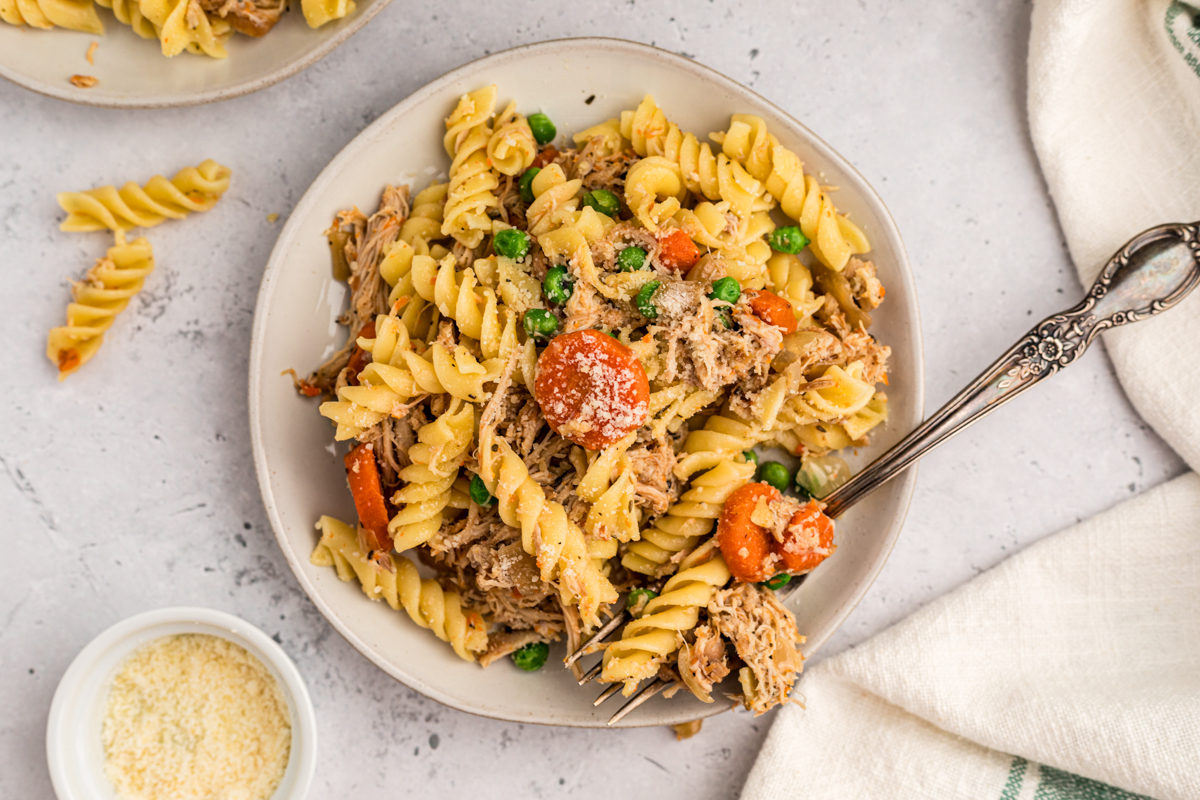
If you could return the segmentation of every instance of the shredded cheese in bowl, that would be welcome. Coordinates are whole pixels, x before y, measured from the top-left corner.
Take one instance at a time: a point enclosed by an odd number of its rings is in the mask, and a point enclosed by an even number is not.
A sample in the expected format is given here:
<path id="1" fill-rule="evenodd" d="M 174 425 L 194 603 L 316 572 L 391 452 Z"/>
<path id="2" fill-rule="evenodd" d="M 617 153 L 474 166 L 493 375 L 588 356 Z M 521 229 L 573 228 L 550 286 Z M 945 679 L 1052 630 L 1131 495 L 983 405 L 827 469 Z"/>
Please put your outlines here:
<path id="1" fill-rule="evenodd" d="M 208 634 L 179 634 L 153 640 L 130 655 L 117 672 L 110 689 L 102 730 L 106 774 L 120 800 L 196 800 L 219 797 L 223 800 L 267 800 L 282 780 L 288 763 L 292 736 L 287 702 L 277 680 L 258 659 L 242 647 L 226 639 Z"/>

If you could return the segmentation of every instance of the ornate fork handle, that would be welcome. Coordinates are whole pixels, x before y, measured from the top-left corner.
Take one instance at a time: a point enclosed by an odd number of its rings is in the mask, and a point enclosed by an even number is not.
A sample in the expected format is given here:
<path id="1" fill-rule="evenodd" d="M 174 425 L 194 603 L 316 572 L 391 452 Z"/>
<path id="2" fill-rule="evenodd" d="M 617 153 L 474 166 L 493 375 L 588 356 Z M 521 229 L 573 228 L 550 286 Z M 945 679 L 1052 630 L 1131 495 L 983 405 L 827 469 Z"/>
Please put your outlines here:
<path id="1" fill-rule="evenodd" d="M 1133 238 L 1108 262 L 1081 303 L 1040 322 L 976 379 L 903 440 L 826 498 L 826 513 L 833 518 L 950 437 L 1078 359 L 1101 331 L 1153 316 L 1177 304 L 1200 280 L 1200 223 L 1166 225 L 1151 229 Z M 1191 259 L 1191 270 L 1182 262 Z"/>

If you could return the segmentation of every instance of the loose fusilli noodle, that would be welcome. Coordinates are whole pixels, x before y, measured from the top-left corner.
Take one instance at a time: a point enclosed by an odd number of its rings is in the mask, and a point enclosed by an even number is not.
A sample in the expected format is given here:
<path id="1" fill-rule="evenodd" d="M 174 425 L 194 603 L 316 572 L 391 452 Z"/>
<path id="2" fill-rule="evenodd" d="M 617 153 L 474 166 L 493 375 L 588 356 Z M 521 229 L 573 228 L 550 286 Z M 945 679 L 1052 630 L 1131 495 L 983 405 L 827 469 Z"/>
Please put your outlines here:
<path id="1" fill-rule="evenodd" d="M 582 189 L 582 180 L 568 180 L 559 164 L 550 164 L 539 172 L 531 181 L 531 190 L 535 199 L 529 206 L 527 212 L 528 230 L 531 235 L 539 237 L 559 227 L 572 218 L 578 208 L 579 200 L 577 196 Z"/>
<path id="2" fill-rule="evenodd" d="M 476 612 L 463 609 L 458 593 L 443 590 L 436 580 L 421 578 L 414 563 L 401 556 L 384 555 L 382 563 L 368 558 L 359 546 L 355 528 L 329 516 L 322 516 L 316 526 L 322 535 L 309 560 L 316 566 L 334 566 L 341 581 L 358 580 L 365 594 L 373 600 L 383 599 L 395 610 L 404 609 L 414 623 L 431 631 L 441 640 L 449 643 L 457 655 L 467 661 L 475 661 L 475 655 L 487 650 L 487 633 L 483 618 Z"/>
<path id="3" fill-rule="evenodd" d="M 108 250 L 106 257 L 97 261 L 83 281 L 74 283 L 72 290 L 74 301 L 67 306 L 67 325 L 50 329 L 46 355 L 58 368 L 61 381 L 93 357 L 103 342 L 104 334 L 111 326 L 115 318 L 142 289 L 146 278 L 155 267 L 151 246 L 144 237 L 127 244 L 122 233 L 118 232 L 116 244 Z"/>
<path id="4" fill-rule="evenodd" d="M 153 227 L 168 219 L 183 219 L 191 212 L 202 212 L 212 208 L 230 186 L 231 170 L 210 159 L 197 166 L 183 169 L 169 180 L 160 175 L 153 178 L 142 188 L 132 181 L 120 189 L 110 186 L 79 192 L 64 192 L 57 195 L 58 203 L 68 215 L 60 225 L 62 231 L 126 230 L 136 227 Z"/>
<path id="5" fill-rule="evenodd" d="M 684 480 L 701 470 L 708 469 L 729 460 L 771 437 L 770 432 L 757 425 L 747 422 L 729 410 L 709 418 L 701 429 L 691 431 L 685 441 L 684 450 L 675 469 L 676 476 Z"/>

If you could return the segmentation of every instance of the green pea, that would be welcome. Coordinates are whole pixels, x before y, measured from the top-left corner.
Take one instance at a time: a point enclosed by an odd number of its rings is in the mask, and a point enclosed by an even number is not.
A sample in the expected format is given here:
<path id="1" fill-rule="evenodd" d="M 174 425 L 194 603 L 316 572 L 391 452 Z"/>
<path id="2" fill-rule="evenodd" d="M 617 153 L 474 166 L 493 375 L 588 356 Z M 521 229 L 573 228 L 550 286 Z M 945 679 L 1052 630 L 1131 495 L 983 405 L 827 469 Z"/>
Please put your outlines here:
<path id="1" fill-rule="evenodd" d="M 602 214 L 615 218 L 617 217 L 620 208 L 619 201 L 615 194 L 605 189 L 598 189 L 585 194 L 583 200 L 584 206 L 590 207 Z"/>
<path id="2" fill-rule="evenodd" d="M 751 450 L 743 451 L 743 456 L 746 462 L 750 463 L 759 464 L 759 456 L 755 451 Z"/>
<path id="3" fill-rule="evenodd" d="M 791 576 L 786 573 L 781 573 L 761 583 L 760 585 L 775 591 L 783 588 L 790 582 Z"/>
<path id="4" fill-rule="evenodd" d="M 772 486 L 782 492 L 787 490 L 792 481 L 792 475 L 786 466 L 778 462 L 770 461 L 761 464 L 758 470 L 758 479 Z"/>
<path id="5" fill-rule="evenodd" d="M 635 609 L 644 610 L 646 603 L 658 596 L 657 593 L 652 590 L 644 588 L 636 588 L 631 591 L 627 597 L 626 604 L 627 609 L 633 610 Z"/>
<path id="6" fill-rule="evenodd" d="M 543 282 L 543 291 L 547 299 L 551 302 L 560 304 L 566 303 L 573 293 L 573 280 L 564 266 L 556 266 L 549 269 Z"/>
<path id="7" fill-rule="evenodd" d="M 558 328 L 558 319 L 549 311 L 537 308 L 528 310 L 524 313 L 523 322 L 526 333 L 530 336 L 536 338 L 545 338 L 555 333 Z"/>
<path id="8" fill-rule="evenodd" d="M 548 116 L 543 113 L 536 113 L 528 117 L 527 121 L 537 143 L 541 145 L 549 144 L 555 137 L 557 132 L 555 126 Z"/>
<path id="9" fill-rule="evenodd" d="M 641 314 L 649 319 L 656 319 L 658 315 L 657 307 L 653 304 L 652 299 L 655 292 L 661 287 L 661 281 L 650 281 L 644 285 L 635 297 L 635 305 Z"/>
<path id="10" fill-rule="evenodd" d="M 631 272 L 639 270 L 644 267 L 647 254 L 646 250 L 637 246 L 630 246 L 622 250 L 619 254 L 617 259 L 620 272 Z"/>
<path id="11" fill-rule="evenodd" d="M 741 295 L 740 285 L 736 279 L 731 277 L 724 277 L 713 282 L 709 298 L 733 304 L 737 302 Z"/>
<path id="12" fill-rule="evenodd" d="M 543 667 L 549 655 L 549 645 L 545 642 L 533 642 L 522 647 L 512 653 L 512 658 L 517 667 L 525 671 L 535 671 Z"/>
<path id="13" fill-rule="evenodd" d="M 472 501 L 478 505 L 483 506 L 488 506 L 496 503 L 496 498 L 491 495 L 482 479 L 478 475 L 474 475 L 470 481 L 469 494 Z"/>
<path id="14" fill-rule="evenodd" d="M 494 250 L 500 255 L 515 260 L 523 259 L 529 251 L 529 237 L 525 232 L 515 229 L 506 229 L 498 232 L 494 235 L 493 246 Z"/>
<path id="15" fill-rule="evenodd" d="M 519 193 L 523 201 L 527 204 L 531 203 L 535 200 L 532 190 L 532 182 L 537 175 L 542 169 L 538 167 L 533 167 L 522 174 L 518 182 Z"/>
<path id="16" fill-rule="evenodd" d="M 781 253 L 792 254 L 798 253 L 809 243 L 809 239 L 803 234 L 797 226 L 790 226 L 777 229 L 768 236 L 768 243 L 772 249 Z"/>

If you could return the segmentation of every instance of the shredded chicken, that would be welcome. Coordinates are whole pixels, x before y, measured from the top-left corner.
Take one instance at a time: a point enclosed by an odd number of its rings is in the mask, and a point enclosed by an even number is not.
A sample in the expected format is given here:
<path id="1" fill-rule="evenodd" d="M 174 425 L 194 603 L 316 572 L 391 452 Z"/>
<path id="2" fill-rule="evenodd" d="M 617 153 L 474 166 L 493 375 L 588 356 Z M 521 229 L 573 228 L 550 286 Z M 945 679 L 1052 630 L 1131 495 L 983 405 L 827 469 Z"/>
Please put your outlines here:
<path id="1" fill-rule="evenodd" d="M 677 667 L 683 681 L 696 697 L 707 703 L 712 703 L 711 691 L 714 685 L 720 682 L 729 672 L 725 644 L 715 624 L 711 622 L 695 628 L 695 640 L 682 646 L 679 652 Z"/>
<path id="2" fill-rule="evenodd" d="M 855 258 L 851 258 L 842 273 L 844 277 L 848 280 L 852 295 L 855 301 L 860 308 L 867 310 L 873 310 L 881 304 L 885 293 L 882 284 L 876 276 L 876 269 L 873 263 Z"/>
<path id="3" fill-rule="evenodd" d="M 802 669 L 803 656 L 796 647 L 805 640 L 798 634 L 794 617 L 775 597 L 772 591 L 753 584 L 737 582 L 730 587 L 715 592 L 707 607 L 710 623 L 722 635 L 733 643 L 738 656 L 745 664 L 739 671 L 743 705 L 758 715 L 787 700 L 796 676 Z"/>

